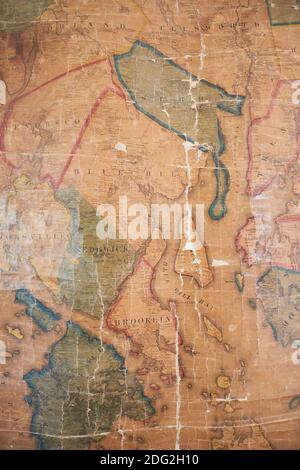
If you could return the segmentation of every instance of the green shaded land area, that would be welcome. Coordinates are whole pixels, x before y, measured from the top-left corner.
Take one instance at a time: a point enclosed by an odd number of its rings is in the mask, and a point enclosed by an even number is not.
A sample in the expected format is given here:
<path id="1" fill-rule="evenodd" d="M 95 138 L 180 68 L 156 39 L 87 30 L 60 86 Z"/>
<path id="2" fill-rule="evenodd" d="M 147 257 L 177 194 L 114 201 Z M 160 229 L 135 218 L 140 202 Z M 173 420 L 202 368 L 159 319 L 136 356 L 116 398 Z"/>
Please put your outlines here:
<path id="1" fill-rule="evenodd" d="M 15 303 L 23 304 L 27 306 L 25 313 L 27 315 L 35 322 L 40 329 L 46 332 L 50 331 L 54 326 L 56 321 L 60 321 L 60 315 L 55 312 L 51 309 L 47 307 L 40 301 L 35 297 L 26 289 L 18 289 L 15 294 Z"/>
<path id="2" fill-rule="evenodd" d="M 53 0 L 0 0 L 0 35 L 11 33 L 19 33 L 25 30 L 38 20 L 43 13 L 53 2 Z"/>
<path id="3" fill-rule="evenodd" d="M 300 339 L 300 273 L 298 272 L 274 266 L 258 279 L 257 284 L 257 297 L 262 303 L 266 319 L 272 328 L 275 339 L 285 346 L 289 345 L 296 339 Z"/>
<path id="4" fill-rule="evenodd" d="M 296 24 L 300 24 L 300 4 L 299 0 L 266 0 L 267 5 L 270 19 L 270 23 L 274 26 L 280 26 Z"/>
<path id="5" fill-rule="evenodd" d="M 234 276 L 235 283 L 240 293 L 242 293 L 244 289 L 244 277 L 242 273 L 240 272 L 236 272 L 235 271 Z"/>
<path id="6" fill-rule="evenodd" d="M 137 109 L 163 127 L 175 133 L 185 140 L 193 143 L 204 151 L 211 151 L 214 161 L 216 181 L 216 196 L 211 205 L 209 213 L 212 219 L 219 220 L 226 214 L 225 201 L 230 182 L 229 173 L 224 164 L 219 160 L 225 149 L 225 143 L 217 113 L 218 109 L 235 115 L 240 115 L 244 100 L 243 96 L 229 94 L 224 89 L 205 80 L 196 77 L 151 46 L 141 41 L 136 41 L 128 53 L 114 56 L 116 70 L 120 81 L 132 100 Z"/>
<path id="7" fill-rule="evenodd" d="M 99 317 L 109 308 L 118 295 L 120 286 L 132 271 L 138 258 L 138 254 L 131 247 L 126 240 L 113 239 L 101 240 L 96 235 L 96 226 L 100 219 L 96 215 L 96 209 L 87 203 L 76 190 L 69 188 L 59 190 L 56 194 L 56 199 L 67 207 L 71 214 L 70 242 L 67 255 L 64 259 L 60 268 L 58 278 L 60 290 L 57 300 L 66 303 L 70 308 L 79 310 L 92 316 Z"/>
<path id="8" fill-rule="evenodd" d="M 142 387 L 133 374 L 126 370 L 123 359 L 111 345 L 103 344 L 96 338 L 91 336 L 81 329 L 79 325 L 69 322 L 65 336 L 56 343 L 49 352 L 49 360 L 47 366 L 40 370 L 32 370 L 23 377 L 32 392 L 26 399 L 33 411 L 31 427 L 39 449 L 88 449 L 92 443 L 100 440 L 111 429 L 113 422 L 121 416 L 125 416 L 135 420 L 144 420 L 155 413 L 150 400 L 144 396 Z"/>

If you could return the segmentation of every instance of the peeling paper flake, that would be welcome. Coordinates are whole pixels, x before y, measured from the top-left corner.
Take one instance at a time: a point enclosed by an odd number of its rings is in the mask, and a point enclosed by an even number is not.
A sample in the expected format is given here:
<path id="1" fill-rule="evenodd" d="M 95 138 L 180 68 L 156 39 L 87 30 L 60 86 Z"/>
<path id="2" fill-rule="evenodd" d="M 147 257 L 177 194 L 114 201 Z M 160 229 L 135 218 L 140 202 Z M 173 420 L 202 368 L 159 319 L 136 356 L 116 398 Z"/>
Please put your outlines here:
<path id="1" fill-rule="evenodd" d="M 228 266 L 230 264 L 227 261 L 223 260 L 213 259 L 212 263 L 212 267 Z"/>
<path id="2" fill-rule="evenodd" d="M 115 149 L 122 152 L 127 153 L 127 148 L 125 144 L 120 142 L 117 142 L 115 146 Z"/>

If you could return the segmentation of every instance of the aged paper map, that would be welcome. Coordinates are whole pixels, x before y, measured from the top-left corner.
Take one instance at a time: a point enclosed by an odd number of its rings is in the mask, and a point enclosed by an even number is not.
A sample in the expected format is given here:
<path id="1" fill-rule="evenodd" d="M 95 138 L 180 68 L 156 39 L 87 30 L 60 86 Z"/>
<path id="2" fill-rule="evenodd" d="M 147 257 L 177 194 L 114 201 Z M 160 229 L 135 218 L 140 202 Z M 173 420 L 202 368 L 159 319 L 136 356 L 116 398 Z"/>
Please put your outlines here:
<path id="1" fill-rule="evenodd" d="M 300 111 L 300 0 L 0 0 L 0 449 L 95 449 L 253 450 L 300 449 Z"/>

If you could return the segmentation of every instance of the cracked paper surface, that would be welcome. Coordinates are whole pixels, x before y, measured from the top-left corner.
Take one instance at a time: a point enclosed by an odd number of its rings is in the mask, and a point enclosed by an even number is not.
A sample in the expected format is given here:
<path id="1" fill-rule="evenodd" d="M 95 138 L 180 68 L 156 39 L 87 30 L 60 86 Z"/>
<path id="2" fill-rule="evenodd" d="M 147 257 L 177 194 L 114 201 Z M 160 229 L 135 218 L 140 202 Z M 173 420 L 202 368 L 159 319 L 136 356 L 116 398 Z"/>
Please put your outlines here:
<path id="1" fill-rule="evenodd" d="M 299 161 L 300 83 L 299 50 L 300 6 L 298 1 L 256 0 L 116 0 L 109 3 L 105 0 L 11 0 L 0 3 L 0 399 L 0 449 L 299 449 L 300 409 L 300 206 Z M 128 207 L 138 203 L 148 210 L 152 204 L 180 204 L 184 221 L 182 237 L 125 238 L 124 195 Z M 97 208 L 101 203 L 115 207 L 120 234 L 116 239 L 101 240 L 97 233 Z M 195 204 L 202 205 L 204 217 L 194 210 Z M 198 218 L 204 221 L 199 230 Z"/>

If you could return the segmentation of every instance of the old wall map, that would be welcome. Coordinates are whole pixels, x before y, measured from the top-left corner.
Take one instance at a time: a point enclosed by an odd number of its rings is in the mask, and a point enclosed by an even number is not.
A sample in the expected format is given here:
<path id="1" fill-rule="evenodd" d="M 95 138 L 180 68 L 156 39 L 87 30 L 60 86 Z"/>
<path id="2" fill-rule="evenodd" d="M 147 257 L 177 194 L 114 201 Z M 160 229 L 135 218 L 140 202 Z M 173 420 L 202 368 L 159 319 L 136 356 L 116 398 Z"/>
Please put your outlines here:
<path id="1" fill-rule="evenodd" d="M 0 0 L 0 450 L 30 449 L 168 449 L 253 450 L 300 449 L 300 0 Z"/>

